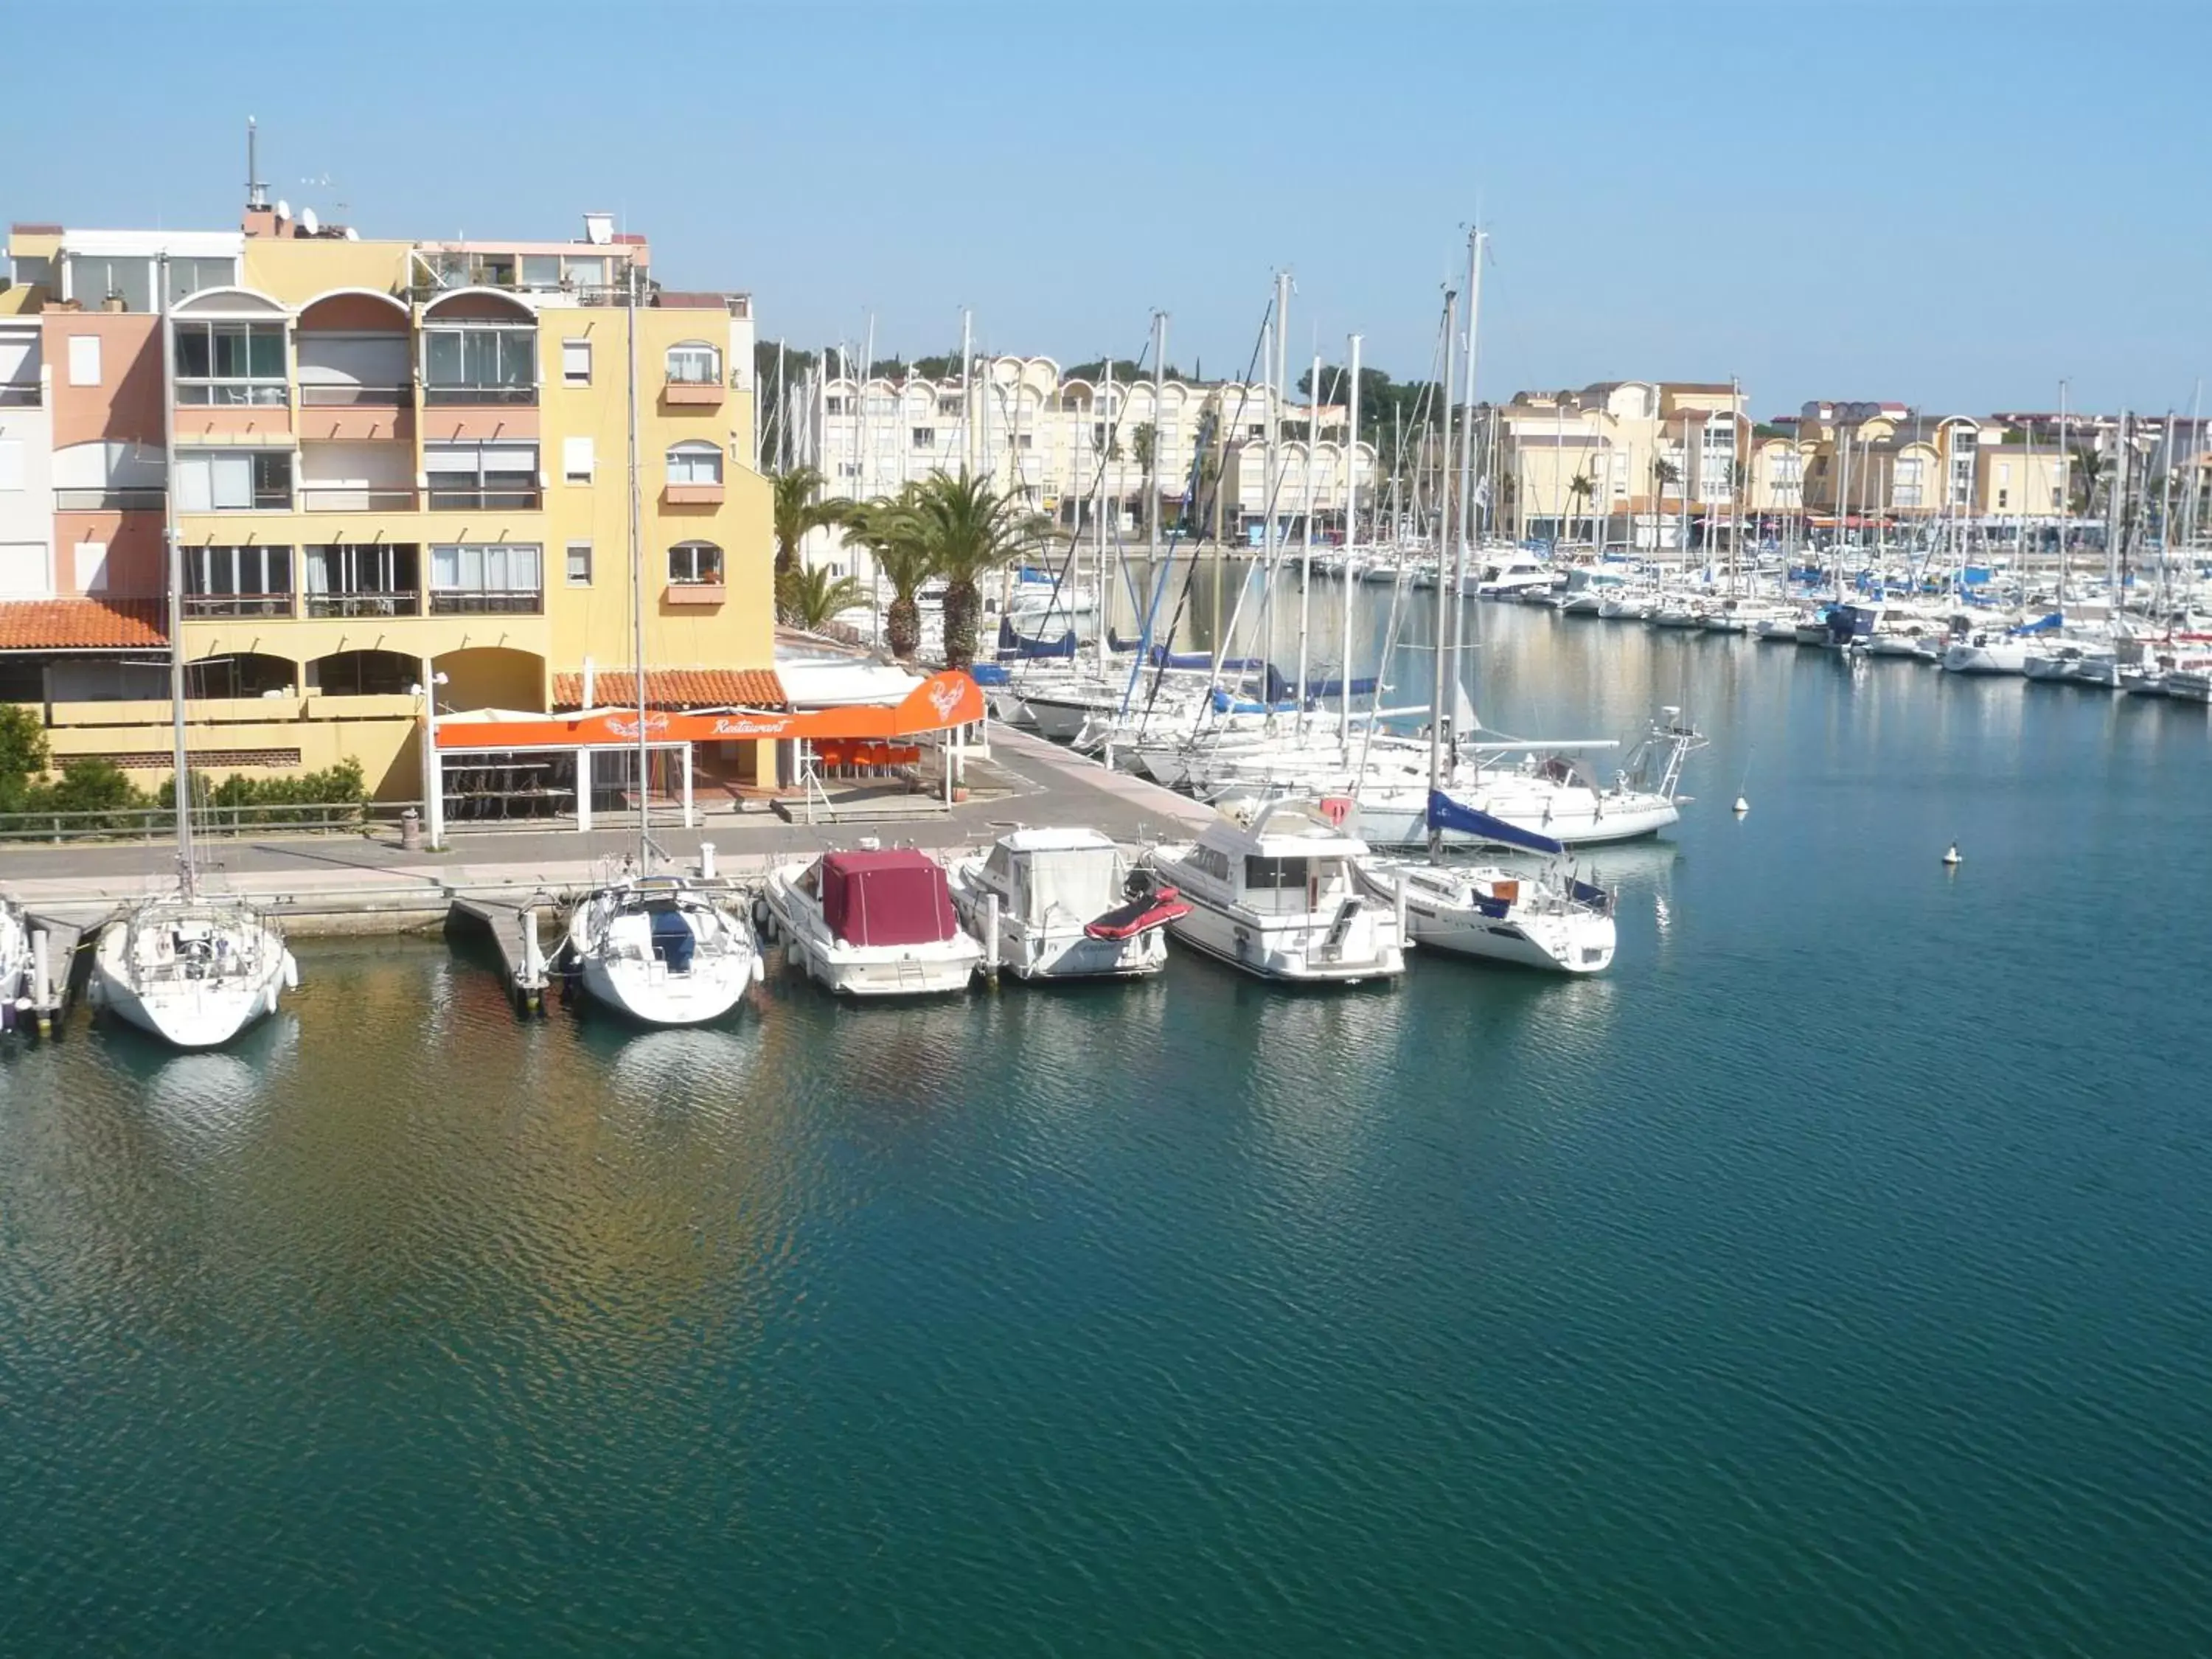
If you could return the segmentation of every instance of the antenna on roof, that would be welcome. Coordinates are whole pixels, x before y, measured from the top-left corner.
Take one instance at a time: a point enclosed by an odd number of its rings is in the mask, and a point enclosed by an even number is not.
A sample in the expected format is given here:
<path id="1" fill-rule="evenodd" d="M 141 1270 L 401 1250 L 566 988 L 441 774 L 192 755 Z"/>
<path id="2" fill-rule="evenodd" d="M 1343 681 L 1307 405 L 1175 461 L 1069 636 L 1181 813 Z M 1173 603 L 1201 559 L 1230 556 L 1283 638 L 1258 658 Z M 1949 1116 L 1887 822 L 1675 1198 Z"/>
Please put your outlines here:
<path id="1" fill-rule="evenodd" d="M 268 206 L 265 186 L 258 177 L 257 151 L 258 126 L 255 118 L 249 115 L 247 121 L 247 205 L 249 210 L 264 210 Z"/>

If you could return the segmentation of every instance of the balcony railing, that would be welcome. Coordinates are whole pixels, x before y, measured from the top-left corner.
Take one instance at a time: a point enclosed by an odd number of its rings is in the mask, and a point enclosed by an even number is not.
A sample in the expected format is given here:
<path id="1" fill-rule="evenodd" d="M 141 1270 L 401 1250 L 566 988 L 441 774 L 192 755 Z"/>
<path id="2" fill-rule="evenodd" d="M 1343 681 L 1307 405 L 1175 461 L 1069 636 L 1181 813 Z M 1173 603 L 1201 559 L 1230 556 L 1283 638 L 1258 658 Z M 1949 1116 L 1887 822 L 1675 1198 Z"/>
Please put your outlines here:
<path id="1" fill-rule="evenodd" d="M 542 507 L 543 492 L 536 487 L 440 487 L 434 484 L 428 491 L 428 507 L 434 510 L 487 510 L 496 509 L 535 511 Z"/>
<path id="2" fill-rule="evenodd" d="M 536 590 L 447 589 L 433 591 L 430 595 L 430 613 L 434 616 L 499 614 L 538 615 L 543 610 L 543 592 Z"/>
<path id="3" fill-rule="evenodd" d="M 42 387 L 38 382 L 0 384 L 0 407 L 39 407 L 42 402 Z"/>
<path id="4" fill-rule="evenodd" d="M 349 407 L 364 405 L 378 407 L 407 407 L 412 401 L 412 384 L 392 385 L 365 385 L 348 383 L 302 383 L 299 389 L 301 407 Z"/>
<path id="5" fill-rule="evenodd" d="M 165 501 L 166 490 L 158 487 L 133 487 L 128 488 L 80 489 L 64 489 L 54 491 L 55 507 L 61 511 L 119 511 L 161 510 Z"/>
<path id="6" fill-rule="evenodd" d="M 288 402 L 288 386 L 284 381 L 243 381 L 179 380 L 175 386 L 175 402 L 180 406 L 255 407 L 284 407 Z"/>
<path id="7" fill-rule="evenodd" d="M 419 493 L 411 487 L 392 487 L 307 483 L 299 486 L 300 509 L 308 514 L 413 511 L 419 506 Z"/>
<path id="8" fill-rule="evenodd" d="M 250 617 L 289 617 L 294 614 L 294 596 L 289 592 L 210 594 L 186 594 L 183 599 L 184 617 L 188 620 Z"/>
<path id="9" fill-rule="evenodd" d="M 411 591 L 364 591 L 337 592 L 312 592 L 307 594 L 307 614 L 313 618 L 412 617 L 421 615 L 421 592 Z"/>
<path id="10" fill-rule="evenodd" d="M 433 406 L 535 405 L 539 399 L 536 386 L 486 385 L 428 385 L 423 388 L 424 404 Z"/>

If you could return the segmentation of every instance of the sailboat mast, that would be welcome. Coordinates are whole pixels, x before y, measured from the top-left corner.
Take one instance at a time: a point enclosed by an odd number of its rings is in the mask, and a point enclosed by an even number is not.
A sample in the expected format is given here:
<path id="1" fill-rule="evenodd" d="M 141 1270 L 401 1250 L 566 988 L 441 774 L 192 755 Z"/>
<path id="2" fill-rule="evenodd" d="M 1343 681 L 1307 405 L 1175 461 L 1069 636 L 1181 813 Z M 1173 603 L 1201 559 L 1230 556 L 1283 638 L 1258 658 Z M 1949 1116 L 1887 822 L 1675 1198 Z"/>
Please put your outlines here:
<path id="1" fill-rule="evenodd" d="M 649 872 L 651 844 L 649 832 L 649 748 L 647 731 L 649 701 L 647 684 L 641 498 L 638 477 L 639 456 L 636 323 L 638 270 L 634 259 L 629 264 L 626 290 L 626 355 L 628 529 L 633 617 L 633 657 L 636 708 L 639 811 L 639 874 Z"/>
<path id="2" fill-rule="evenodd" d="M 1449 591 L 1445 576 L 1443 544 L 1450 529 L 1448 514 L 1438 514 L 1438 571 L 1430 732 L 1429 787 L 1432 794 L 1442 787 L 1443 777 L 1443 728 L 1445 714 L 1447 610 L 1456 610 L 1456 591 Z M 1439 456 L 1440 468 L 1449 465 L 1453 436 L 1453 408 L 1449 392 L 1455 379 L 1455 350 L 1457 320 L 1457 293 L 1448 289 L 1445 295 L 1443 360 L 1440 403 L 1443 424 Z M 1428 830 L 1428 848 L 1432 860 L 1442 856 L 1442 831 L 1431 822 Z"/>
<path id="3" fill-rule="evenodd" d="M 1340 748 L 1348 758 L 1352 596 L 1358 585 L 1353 550 L 1357 544 L 1358 459 L 1359 422 L 1360 356 L 1362 337 L 1355 333 L 1348 337 L 1347 430 L 1348 441 L 1346 499 L 1344 571 L 1340 607 L 1340 707 L 1339 737 Z"/>
<path id="4" fill-rule="evenodd" d="M 1472 230 L 1468 242 L 1468 297 L 1466 363 L 1460 439 L 1460 493 L 1455 554 L 1450 585 L 1450 672 L 1455 716 L 1462 677 L 1462 658 L 1466 615 L 1464 596 L 1473 517 L 1474 398 L 1474 380 L 1479 321 L 1480 263 L 1486 233 Z M 1448 402 L 1450 390 L 1449 377 L 1444 388 Z M 1462 734 L 1453 731 L 1455 749 Z"/>
<path id="5" fill-rule="evenodd" d="M 1298 623 L 1295 725 L 1302 735 L 1307 727 L 1307 695 L 1313 542 L 1313 518 L 1316 502 L 1315 476 L 1318 447 L 1322 360 L 1317 352 L 1312 358 L 1310 370 L 1307 437 L 1304 471 L 1301 587 Z"/>
<path id="6" fill-rule="evenodd" d="M 178 872 L 182 896 L 188 902 L 196 896 L 196 861 L 191 815 L 191 793 L 189 772 L 185 714 L 186 680 L 184 631 L 184 557 L 176 518 L 174 402 L 175 381 L 174 336 L 171 312 L 170 257 L 166 251 L 158 255 L 163 383 L 162 392 L 165 462 L 172 472 L 164 492 L 164 538 L 166 554 L 173 734 L 173 799 Z"/>

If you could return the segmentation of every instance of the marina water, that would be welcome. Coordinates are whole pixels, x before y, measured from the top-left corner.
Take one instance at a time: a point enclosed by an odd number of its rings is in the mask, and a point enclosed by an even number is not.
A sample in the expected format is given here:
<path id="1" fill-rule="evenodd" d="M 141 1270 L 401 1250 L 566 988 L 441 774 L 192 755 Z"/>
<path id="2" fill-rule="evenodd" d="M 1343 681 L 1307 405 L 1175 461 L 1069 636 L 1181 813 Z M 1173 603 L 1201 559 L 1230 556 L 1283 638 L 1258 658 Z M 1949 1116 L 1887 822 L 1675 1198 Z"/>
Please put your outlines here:
<path id="1" fill-rule="evenodd" d="M 2212 746 L 2203 710 L 1491 606 L 1481 617 L 1477 704 L 1492 726 L 1568 737 L 1626 734 L 1658 703 L 1679 703 L 1711 733 L 1678 831 L 1594 860 L 1621 891 L 1619 965 L 1601 980 L 1553 981 L 1420 958 L 1401 988 L 1291 995 L 1182 957 L 1158 983 L 988 994 L 921 1006 L 852 1008 L 775 977 L 729 1030 L 638 1035 L 567 1015 L 518 1024 L 486 964 L 433 944 L 302 942 L 303 989 L 234 1054 L 174 1058 L 106 1029 L 0 1059 L 0 1643 L 6 1652 L 780 1653 L 2188 1654 L 2212 1650 L 2212 1127 L 2203 1066 Z"/>

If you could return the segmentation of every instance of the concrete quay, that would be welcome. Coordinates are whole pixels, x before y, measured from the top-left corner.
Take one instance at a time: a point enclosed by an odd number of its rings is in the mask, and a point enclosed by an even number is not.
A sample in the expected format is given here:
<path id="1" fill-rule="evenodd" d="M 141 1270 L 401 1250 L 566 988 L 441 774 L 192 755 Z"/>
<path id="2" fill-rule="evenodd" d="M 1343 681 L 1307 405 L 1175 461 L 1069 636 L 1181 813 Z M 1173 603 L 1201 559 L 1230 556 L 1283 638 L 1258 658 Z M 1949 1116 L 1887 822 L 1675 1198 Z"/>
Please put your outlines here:
<path id="1" fill-rule="evenodd" d="M 560 905 L 570 894 L 610 878 L 636 849 L 635 826 L 582 832 L 550 827 L 453 833 L 444 852 L 404 851 L 394 835 L 250 838 L 205 843 L 203 877 L 209 889 L 247 898 L 278 916 L 293 935 L 436 931 L 459 905 L 473 913 Z M 655 826 L 653 840 L 677 867 L 696 870 L 702 842 L 713 844 L 717 875 L 743 884 L 780 860 L 855 845 L 864 837 L 943 852 L 984 844 L 1014 824 L 1091 826 L 1133 846 L 1183 834 L 1212 818 L 1211 809 L 1143 779 L 1112 771 L 1030 733 L 994 728 L 991 759 L 969 762 L 970 799 L 930 817 L 809 824 L 762 812 L 714 816 L 691 830 Z M 0 851 L 0 888 L 36 917 L 82 928 L 94 924 L 121 904 L 168 887 L 174 861 L 167 845 L 87 844 L 58 848 L 13 846 Z"/>

